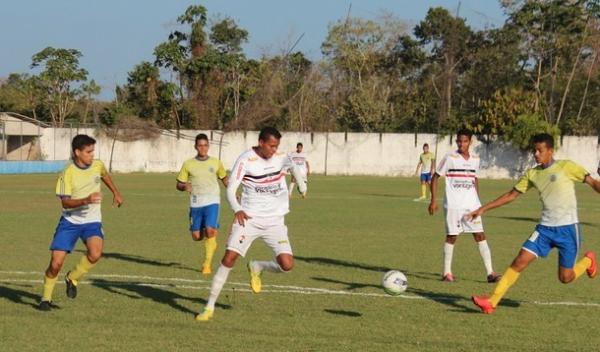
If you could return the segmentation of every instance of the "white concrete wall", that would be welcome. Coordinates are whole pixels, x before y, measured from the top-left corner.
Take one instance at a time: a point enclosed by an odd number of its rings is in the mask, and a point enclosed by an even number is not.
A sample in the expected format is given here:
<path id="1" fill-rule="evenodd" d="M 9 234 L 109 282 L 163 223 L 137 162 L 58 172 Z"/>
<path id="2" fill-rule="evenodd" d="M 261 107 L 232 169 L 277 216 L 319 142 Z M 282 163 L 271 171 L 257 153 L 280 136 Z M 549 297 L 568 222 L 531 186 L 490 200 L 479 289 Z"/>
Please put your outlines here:
<path id="1" fill-rule="evenodd" d="M 441 157 L 456 147 L 452 142 L 454 137 L 446 136 L 436 143 L 436 136 L 432 134 L 324 133 L 302 133 L 290 132 L 283 134 L 280 150 L 293 151 L 297 142 L 302 142 L 313 172 L 331 175 L 359 175 L 408 176 L 413 174 L 424 143 L 429 143 L 431 151 Z M 162 135 L 155 139 L 130 142 L 116 142 L 112 162 L 112 170 L 118 172 L 176 172 L 185 160 L 194 156 L 193 139 L 197 133 L 203 132 L 210 136 L 210 131 L 185 130 L 181 132 L 183 139 Z M 472 150 L 481 156 L 482 162 L 481 178 L 514 178 L 521 174 L 523 169 L 534 164 L 531 155 L 522 152 L 503 142 L 496 142 L 486 145 L 474 139 Z M 40 139 L 43 158 L 47 160 L 68 159 L 70 154 L 70 140 L 78 133 L 86 133 L 97 139 L 96 157 L 109 165 L 112 145 L 112 140 L 99 131 L 91 129 L 84 130 L 56 129 L 44 129 Z M 564 137 L 556 157 L 570 159 L 581 164 L 594 174 L 598 164 L 599 147 L 597 137 Z M 221 158 L 226 168 L 231 168 L 239 154 L 257 143 L 258 131 L 242 132 L 236 131 L 224 134 L 221 150 Z M 210 154 L 215 157 L 219 156 L 218 134 L 215 132 L 211 145 Z"/>

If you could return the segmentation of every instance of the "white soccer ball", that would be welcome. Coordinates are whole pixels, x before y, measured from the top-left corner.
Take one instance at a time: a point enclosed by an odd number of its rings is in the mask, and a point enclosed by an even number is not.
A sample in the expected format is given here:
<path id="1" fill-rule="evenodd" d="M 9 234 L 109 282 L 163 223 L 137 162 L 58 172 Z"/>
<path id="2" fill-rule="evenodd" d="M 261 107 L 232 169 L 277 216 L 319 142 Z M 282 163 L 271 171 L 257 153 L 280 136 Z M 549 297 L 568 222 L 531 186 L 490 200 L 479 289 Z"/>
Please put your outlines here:
<path id="1" fill-rule="evenodd" d="M 385 292 L 390 295 L 395 296 L 400 294 L 406 291 L 408 284 L 406 276 L 401 272 L 397 270 L 392 270 L 387 272 L 383 275 L 382 282 L 382 286 Z"/>

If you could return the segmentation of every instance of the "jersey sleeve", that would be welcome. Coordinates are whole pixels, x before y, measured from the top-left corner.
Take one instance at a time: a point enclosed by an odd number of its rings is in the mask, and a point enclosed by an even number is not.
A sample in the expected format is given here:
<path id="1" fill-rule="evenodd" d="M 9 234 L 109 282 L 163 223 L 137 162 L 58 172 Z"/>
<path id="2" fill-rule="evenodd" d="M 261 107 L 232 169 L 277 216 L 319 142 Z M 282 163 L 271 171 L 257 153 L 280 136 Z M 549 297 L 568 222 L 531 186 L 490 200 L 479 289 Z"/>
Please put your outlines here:
<path id="1" fill-rule="evenodd" d="M 585 168 L 576 163 L 571 161 L 567 161 L 564 168 L 565 171 L 567 176 L 572 180 L 576 182 L 584 182 L 586 178 L 589 174 Z"/>
<path id="2" fill-rule="evenodd" d="M 236 162 L 233 166 L 228 185 L 226 193 L 227 193 L 227 199 L 234 213 L 243 210 L 243 209 L 236 196 L 237 189 L 241 183 L 246 172 L 246 159 L 241 156 Z"/>
<path id="3" fill-rule="evenodd" d="M 531 176 L 530 178 L 531 172 L 527 171 L 518 181 L 514 186 L 514 189 L 520 193 L 524 193 L 528 191 L 532 186 L 533 188 L 533 184 L 531 181 Z"/>
<path id="4" fill-rule="evenodd" d="M 177 181 L 184 183 L 187 183 L 189 180 L 189 173 L 188 164 L 186 161 L 182 166 L 179 173 L 177 177 Z"/>
<path id="5" fill-rule="evenodd" d="M 221 179 L 225 178 L 227 175 L 226 171 L 222 162 L 219 159 L 218 164 L 218 168 L 216 173 L 218 178 Z"/>
<path id="6" fill-rule="evenodd" d="M 66 168 L 60 175 L 57 182 L 56 187 L 56 195 L 60 197 L 70 197 L 72 194 L 72 182 L 73 176 L 70 168 Z"/>
<path id="7" fill-rule="evenodd" d="M 106 169 L 105 165 L 102 161 L 98 160 L 96 161 L 99 169 L 100 175 L 102 177 L 106 176 L 108 173 L 107 169 Z"/>
<path id="8" fill-rule="evenodd" d="M 450 162 L 448 154 L 446 154 L 440 161 L 437 166 L 434 172 L 441 176 L 444 176 L 446 173 L 448 169 L 449 163 Z"/>

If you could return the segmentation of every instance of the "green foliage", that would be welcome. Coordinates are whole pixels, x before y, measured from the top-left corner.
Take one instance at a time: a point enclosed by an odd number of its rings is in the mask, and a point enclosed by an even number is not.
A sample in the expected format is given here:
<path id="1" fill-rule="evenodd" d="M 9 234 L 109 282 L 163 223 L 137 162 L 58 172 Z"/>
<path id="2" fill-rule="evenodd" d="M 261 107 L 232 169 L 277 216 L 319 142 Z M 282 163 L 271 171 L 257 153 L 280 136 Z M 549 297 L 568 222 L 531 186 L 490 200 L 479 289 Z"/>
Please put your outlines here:
<path id="1" fill-rule="evenodd" d="M 531 150 L 532 147 L 531 140 L 534 135 L 542 133 L 547 133 L 553 136 L 557 140 L 560 134 L 560 131 L 557 126 L 552 125 L 535 114 L 525 114 L 518 116 L 514 124 L 506 126 L 505 135 L 504 133 L 503 138 L 514 146 L 526 151 Z M 556 147 L 560 144 L 555 143 Z"/>

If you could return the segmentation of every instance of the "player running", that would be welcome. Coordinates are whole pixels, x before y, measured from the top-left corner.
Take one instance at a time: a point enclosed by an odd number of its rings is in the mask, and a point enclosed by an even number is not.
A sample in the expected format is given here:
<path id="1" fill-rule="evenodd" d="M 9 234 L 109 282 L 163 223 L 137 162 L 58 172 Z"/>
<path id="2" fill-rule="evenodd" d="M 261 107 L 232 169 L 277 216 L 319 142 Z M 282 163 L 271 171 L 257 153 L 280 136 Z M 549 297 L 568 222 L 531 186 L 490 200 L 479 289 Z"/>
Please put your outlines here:
<path id="1" fill-rule="evenodd" d="M 310 167 L 305 152 L 303 152 L 303 144 L 299 141 L 296 146 L 296 151 L 289 154 L 292 161 L 298 168 L 302 174 L 306 182 L 308 181 L 308 177 L 310 174 Z M 290 199 L 292 196 L 293 190 L 295 186 L 297 181 L 292 175 L 288 190 Z"/>
<path id="2" fill-rule="evenodd" d="M 480 161 L 479 157 L 471 154 L 469 150 L 471 143 L 472 132 L 463 129 L 458 132 L 456 141 L 458 149 L 445 155 L 438 165 L 431 182 L 431 200 L 428 210 L 430 215 L 434 214 L 438 208 L 436 200 L 437 190 L 437 183 L 440 176 L 445 176 L 445 200 L 444 204 L 446 223 L 446 240 L 444 244 L 444 262 L 442 280 L 448 282 L 453 282 L 454 278 L 451 268 L 454 248 L 458 235 L 462 233 L 472 233 L 475 241 L 477 242 L 480 254 L 483 261 L 489 283 L 497 282 L 501 277 L 493 271 L 491 253 L 484 232 L 481 217 L 471 221 L 464 220 L 463 216 L 481 206 L 479 198 L 479 186 L 477 177 Z"/>
<path id="3" fill-rule="evenodd" d="M 217 237 L 219 225 L 220 189 L 217 180 L 221 180 L 224 186 L 228 186 L 228 177 L 221 161 L 208 155 L 209 141 L 206 134 L 201 133 L 196 136 L 195 141 L 196 157 L 185 161 L 177 177 L 176 189 L 180 191 L 190 192 L 190 207 L 189 214 L 191 235 L 194 241 L 202 241 L 205 237 L 205 259 L 201 270 L 203 274 L 208 275 L 212 273 L 212 259 L 217 248 Z"/>
<path id="4" fill-rule="evenodd" d="M 102 253 L 104 237 L 101 220 L 101 181 L 109 188 L 113 195 L 113 205 L 122 206 L 123 199 L 113 182 L 104 165 L 100 160 L 94 160 L 95 140 L 87 135 L 78 135 L 73 138 L 72 143 L 73 161 L 68 163 L 59 177 L 56 187 L 56 195 L 60 198 L 63 210 L 50 247 L 51 257 L 49 265 L 45 272 L 42 299 L 38 306 L 41 311 L 48 311 L 52 309 L 52 295 L 58 275 L 62 267 L 67 254 L 71 252 L 79 238 L 83 241 L 87 249 L 86 254 L 82 256 L 79 262 L 65 277 L 67 298 L 76 298 L 78 281 L 81 277 L 94 267 L 101 257 Z"/>
<path id="5" fill-rule="evenodd" d="M 491 297 L 481 296 L 473 296 L 472 300 L 485 314 L 492 314 L 507 291 L 518 279 L 521 272 L 527 268 L 529 264 L 539 257 L 546 257 L 555 246 L 559 252 L 559 265 L 558 278 L 563 283 L 570 283 L 585 273 L 591 278 L 596 277 L 598 270 L 594 252 L 589 251 L 584 254 L 583 258 L 576 262 L 581 242 L 581 231 L 577 211 L 577 204 L 574 183 L 585 183 L 592 187 L 596 192 L 600 193 L 600 182 L 593 179 L 583 167 L 569 160 L 557 160 L 553 159 L 554 147 L 554 138 L 548 134 L 540 134 L 533 137 L 534 155 L 537 166 L 527 171 L 516 184 L 513 189 L 491 202 L 468 214 L 466 218 L 477 219 L 487 211 L 504 205 L 514 200 L 521 194 L 533 188 L 538 190 L 542 204 L 541 220 L 530 237 L 526 240 L 518 254 L 497 284 Z"/>
<path id="6" fill-rule="evenodd" d="M 293 266 L 293 255 L 283 217 L 289 212 L 289 201 L 285 178 L 286 173 L 290 168 L 298 183 L 300 194 L 306 193 L 306 184 L 299 169 L 286 154 L 276 152 L 280 143 L 281 135 L 275 128 L 267 127 L 260 131 L 258 145 L 240 155 L 232 170 L 231 178 L 227 191 L 227 197 L 235 215 L 225 254 L 219 267 L 213 278 L 208 301 L 201 313 L 196 316 L 197 321 L 206 321 L 213 317 L 215 304 L 225 282 L 238 257 L 244 256 L 255 239 L 260 238 L 275 252 L 276 260 L 264 261 L 249 261 L 250 283 L 253 293 L 261 292 L 261 275 L 263 271 L 278 273 L 289 272 Z M 240 204 L 237 199 L 236 192 L 241 183 L 243 190 Z"/>

